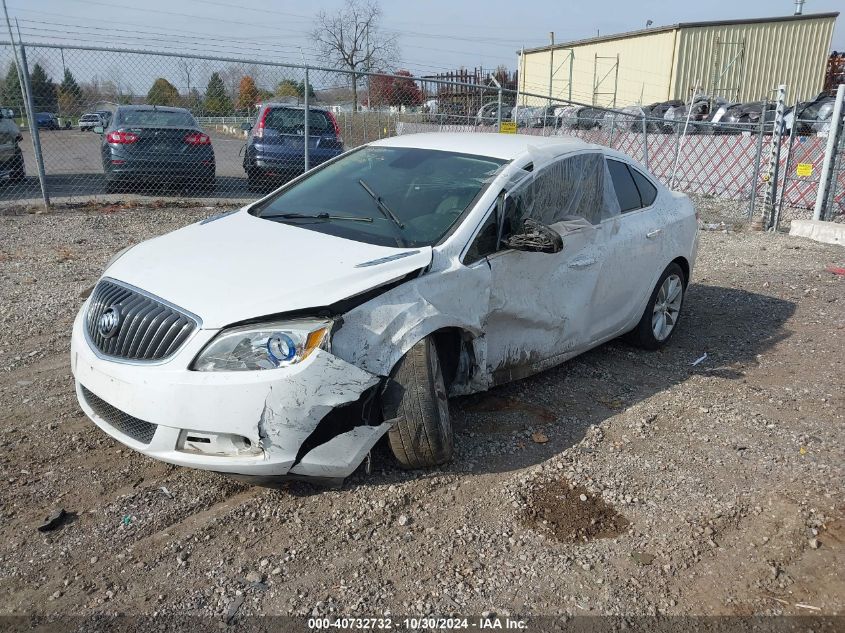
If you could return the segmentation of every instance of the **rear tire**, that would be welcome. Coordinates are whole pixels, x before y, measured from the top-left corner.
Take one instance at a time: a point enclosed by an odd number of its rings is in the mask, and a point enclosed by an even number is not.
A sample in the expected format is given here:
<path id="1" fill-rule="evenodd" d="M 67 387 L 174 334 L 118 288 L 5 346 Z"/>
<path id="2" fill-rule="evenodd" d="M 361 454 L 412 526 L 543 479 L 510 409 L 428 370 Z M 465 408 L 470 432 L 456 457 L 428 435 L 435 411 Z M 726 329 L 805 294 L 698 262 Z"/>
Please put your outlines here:
<path id="1" fill-rule="evenodd" d="M 627 341 L 639 347 L 649 350 L 656 350 L 667 344 L 676 330 L 680 317 L 686 286 L 686 279 L 683 271 L 679 265 L 673 262 L 664 270 L 650 296 L 642 317 L 636 328 L 626 335 Z"/>
<path id="2" fill-rule="evenodd" d="M 11 171 L 10 169 L 9 178 L 11 182 L 19 183 L 25 179 L 25 165 L 22 153 L 18 153 L 12 160 Z"/>
<path id="3" fill-rule="evenodd" d="M 433 338 L 429 336 L 412 347 L 393 369 L 382 402 L 384 420 L 396 420 L 388 433 L 388 442 L 393 453 L 402 468 L 409 469 L 427 468 L 443 464 L 451 459 L 454 445 L 444 378 Z"/>

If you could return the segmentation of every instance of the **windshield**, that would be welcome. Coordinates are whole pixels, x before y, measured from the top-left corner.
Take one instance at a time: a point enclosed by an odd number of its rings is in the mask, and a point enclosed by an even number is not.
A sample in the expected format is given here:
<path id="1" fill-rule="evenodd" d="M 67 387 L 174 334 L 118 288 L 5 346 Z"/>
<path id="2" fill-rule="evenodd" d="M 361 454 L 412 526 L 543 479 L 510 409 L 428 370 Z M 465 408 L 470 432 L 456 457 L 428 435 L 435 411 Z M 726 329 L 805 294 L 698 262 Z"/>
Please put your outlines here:
<path id="1" fill-rule="evenodd" d="M 431 245 L 439 241 L 458 220 L 506 161 L 494 158 L 418 148 L 374 147 L 369 146 L 356 151 L 321 169 L 254 208 L 251 212 L 258 216 L 341 237 L 378 245 L 411 247 Z M 289 215 L 312 216 L 323 214 L 339 217 L 291 217 Z M 372 221 L 349 221 L 348 217 L 372 219 Z"/>
<path id="2" fill-rule="evenodd" d="M 128 110 L 120 112 L 117 124 L 121 126 L 171 127 L 198 127 L 192 116 L 187 112 L 156 110 L 151 109 L 149 110 Z"/>

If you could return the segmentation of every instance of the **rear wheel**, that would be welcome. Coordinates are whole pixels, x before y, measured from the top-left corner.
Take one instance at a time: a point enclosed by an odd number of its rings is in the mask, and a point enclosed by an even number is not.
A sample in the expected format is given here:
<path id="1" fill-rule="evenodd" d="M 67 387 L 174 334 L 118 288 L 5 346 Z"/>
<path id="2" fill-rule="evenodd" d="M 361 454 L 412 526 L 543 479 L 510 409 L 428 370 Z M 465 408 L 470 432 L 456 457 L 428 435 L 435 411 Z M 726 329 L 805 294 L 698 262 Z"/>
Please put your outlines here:
<path id="1" fill-rule="evenodd" d="M 266 184 L 263 178 L 261 178 L 259 170 L 254 169 L 247 169 L 248 189 L 253 192 L 260 192 L 265 188 Z"/>
<path id="2" fill-rule="evenodd" d="M 680 317 L 680 312 L 683 304 L 686 282 L 684 272 L 678 264 L 672 262 L 663 272 L 650 296 L 648 303 L 637 327 L 628 334 L 628 340 L 634 344 L 645 349 L 655 350 L 665 345 L 673 335 Z"/>
<path id="3" fill-rule="evenodd" d="M 23 154 L 19 151 L 12 160 L 11 169 L 9 175 L 10 180 L 13 182 L 22 182 L 25 178 L 25 166 Z"/>
<path id="4" fill-rule="evenodd" d="M 427 337 L 411 348 L 392 371 L 382 404 L 384 419 L 395 421 L 388 433 L 388 441 L 394 455 L 401 466 L 407 469 L 416 469 L 437 466 L 450 460 L 453 453 L 453 437 L 444 378 L 433 338 Z"/>

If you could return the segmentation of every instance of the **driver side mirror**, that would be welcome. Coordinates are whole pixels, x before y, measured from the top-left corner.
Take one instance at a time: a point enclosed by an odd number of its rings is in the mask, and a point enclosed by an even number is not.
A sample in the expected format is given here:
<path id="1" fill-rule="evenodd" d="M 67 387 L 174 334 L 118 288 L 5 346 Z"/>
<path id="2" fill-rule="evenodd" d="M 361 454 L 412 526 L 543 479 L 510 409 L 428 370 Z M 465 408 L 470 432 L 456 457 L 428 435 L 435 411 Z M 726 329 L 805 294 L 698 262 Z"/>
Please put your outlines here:
<path id="1" fill-rule="evenodd" d="M 547 226 L 542 224 L 531 218 L 525 218 L 522 229 L 503 240 L 504 245 L 509 248 L 520 251 L 546 253 L 557 253 L 563 250 L 562 238 L 559 233 Z"/>
<path id="2" fill-rule="evenodd" d="M 246 121 L 241 124 L 240 129 L 243 131 L 247 131 L 251 130 L 253 126 L 250 122 Z"/>

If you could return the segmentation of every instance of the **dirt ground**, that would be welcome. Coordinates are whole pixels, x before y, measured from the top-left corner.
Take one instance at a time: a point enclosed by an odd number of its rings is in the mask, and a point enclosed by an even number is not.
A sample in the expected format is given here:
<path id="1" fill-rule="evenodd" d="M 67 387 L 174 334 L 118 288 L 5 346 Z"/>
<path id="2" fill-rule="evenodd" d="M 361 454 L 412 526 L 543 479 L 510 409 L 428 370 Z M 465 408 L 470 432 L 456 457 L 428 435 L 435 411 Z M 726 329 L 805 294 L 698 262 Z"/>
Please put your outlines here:
<path id="1" fill-rule="evenodd" d="M 276 489 L 251 487 L 216 474 L 171 467 L 122 448 L 88 421 L 76 405 L 68 359 L 71 320 L 109 258 L 123 247 L 213 214 L 214 208 L 105 208 L 0 217 L 0 500 L 0 615 L 185 614 L 237 619 L 253 614 L 308 615 L 460 614 L 539 615 L 760 614 L 845 615 L 845 364 L 845 278 L 825 271 L 827 264 L 844 265 L 844 250 L 784 235 L 703 231 L 699 259 L 676 338 L 663 352 L 647 353 L 615 341 L 547 372 L 483 394 L 450 402 L 457 443 L 454 462 L 434 472 L 398 471 L 383 445 L 374 452 L 372 473 L 358 472 L 340 489 L 327 490 L 296 483 Z M 55 507 L 69 513 L 63 527 L 45 534 L 35 529 Z"/>

